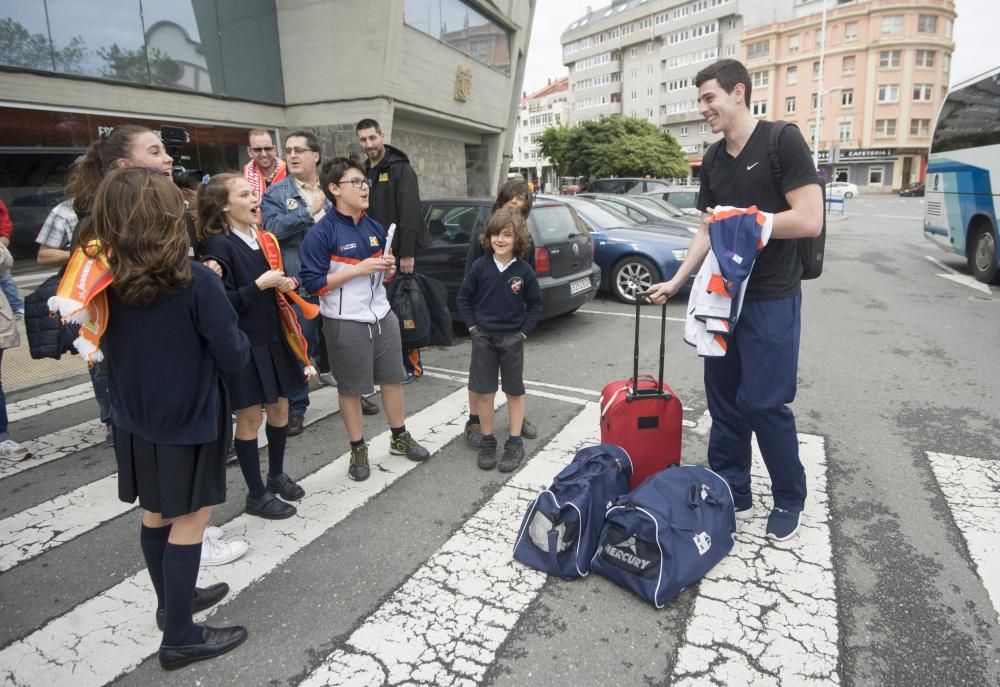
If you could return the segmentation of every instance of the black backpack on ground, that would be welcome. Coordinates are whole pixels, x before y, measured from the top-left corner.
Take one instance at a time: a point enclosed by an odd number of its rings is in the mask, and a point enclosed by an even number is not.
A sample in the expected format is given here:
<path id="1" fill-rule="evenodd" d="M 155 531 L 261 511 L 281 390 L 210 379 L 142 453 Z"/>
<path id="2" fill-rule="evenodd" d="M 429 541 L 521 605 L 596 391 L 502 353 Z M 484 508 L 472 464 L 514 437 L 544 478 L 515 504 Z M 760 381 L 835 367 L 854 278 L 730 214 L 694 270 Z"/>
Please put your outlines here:
<path id="1" fill-rule="evenodd" d="M 801 279 L 806 280 L 818 278 L 822 274 L 826 233 L 826 202 L 824 197 L 823 204 L 823 224 L 819 236 L 798 239 L 800 257 L 803 268 Z M 768 144 L 768 160 L 772 177 L 780 193 L 782 173 L 778 148 L 780 136 L 786 126 L 797 126 L 793 123 L 782 121 L 766 122 L 770 126 Z M 725 142 L 724 138 L 713 144 L 705 156 L 705 160 L 711 160 L 710 169 L 714 167 L 720 148 Z"/>

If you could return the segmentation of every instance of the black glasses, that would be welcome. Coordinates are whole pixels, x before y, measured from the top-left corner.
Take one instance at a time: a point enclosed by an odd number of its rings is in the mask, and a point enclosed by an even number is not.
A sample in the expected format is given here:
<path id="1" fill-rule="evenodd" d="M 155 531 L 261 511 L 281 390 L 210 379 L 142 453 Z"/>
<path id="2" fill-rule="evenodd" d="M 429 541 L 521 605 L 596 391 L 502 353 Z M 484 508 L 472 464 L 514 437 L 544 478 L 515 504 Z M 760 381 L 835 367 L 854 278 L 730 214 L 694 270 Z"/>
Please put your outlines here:
<path id="1" fill-rule="evenodd" d="M 302 155 L 309 152 L 317 152 L 310 149 L 311 148 L 293 147 L 286 147 L 283 152 L 287 155 L 295 154 Z"/>
<path id="2" fill-rule="evenodd" d="M 274 152 L 275 148 L 272 144 L 272 146 L 252 147 L 249 149 L 254 153 L 258 154 L 266 152 L 270 153 Z"/>
<path id="3" fill-rule="evenodd" d="M 367 178 L 355 178 L 343 180 L 339 182 L 331 182 L 339 185 L 344 183 L 348 183 L 356 190 L 360 190 L 364 186 L 369 186 L 369 182 Z"/>

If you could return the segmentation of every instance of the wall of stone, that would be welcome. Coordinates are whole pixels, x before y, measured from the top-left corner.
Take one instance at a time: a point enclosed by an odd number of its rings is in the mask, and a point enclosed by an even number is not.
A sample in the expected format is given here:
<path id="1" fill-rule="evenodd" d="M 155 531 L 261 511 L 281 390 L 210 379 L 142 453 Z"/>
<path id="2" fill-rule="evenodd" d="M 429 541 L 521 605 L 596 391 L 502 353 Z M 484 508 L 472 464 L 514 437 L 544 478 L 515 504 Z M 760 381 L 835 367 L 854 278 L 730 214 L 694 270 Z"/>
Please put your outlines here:
<path id="1" fill-rule="evenodd" d="M 394 127 L 390 143 L 407 155 L 418 177 L 422 198 L 463 197 L 467 194 L 466 147 L 462 141 L 406 130 Z"/>

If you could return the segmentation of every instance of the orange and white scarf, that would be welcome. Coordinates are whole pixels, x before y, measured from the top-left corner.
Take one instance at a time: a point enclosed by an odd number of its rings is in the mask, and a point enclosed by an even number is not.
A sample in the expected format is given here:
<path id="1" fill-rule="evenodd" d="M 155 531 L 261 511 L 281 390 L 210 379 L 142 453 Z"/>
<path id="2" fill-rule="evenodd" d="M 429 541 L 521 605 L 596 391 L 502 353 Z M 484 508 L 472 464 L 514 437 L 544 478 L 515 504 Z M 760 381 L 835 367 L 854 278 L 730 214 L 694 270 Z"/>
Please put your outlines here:
<path id="1" fill-rule="evenodd" d="M 112 283 L 112 275 L 107 252 L 99 240 L 93 240 L 84 247 L 78 247 L 73 253 L 57 289 L 56 295 L 48 300 L 49 311 L 59 314 L 63 322 L 74 322 L 80 325 L 78 337 L 73 343 L 82 358 L 92 365 L 104 359 L 100 347 L 100 340 L 107 328 L 108 320 L 108 304 L 106 288 Z"/>
<path id="2" fill-rule="evenodd" d="M 255 192 L 258 204 L 265 193 L 267 186 L 266 180 L 263 176 L 254 160 L 250 160 L 244 167 L 244 176 Z M 276 170 L 271 180 L 272 184 L 280 181 L 286 177 L 287 173 L 287 168 L 286 163 L 282 160 L 278 159 L 276 162 Z"/>

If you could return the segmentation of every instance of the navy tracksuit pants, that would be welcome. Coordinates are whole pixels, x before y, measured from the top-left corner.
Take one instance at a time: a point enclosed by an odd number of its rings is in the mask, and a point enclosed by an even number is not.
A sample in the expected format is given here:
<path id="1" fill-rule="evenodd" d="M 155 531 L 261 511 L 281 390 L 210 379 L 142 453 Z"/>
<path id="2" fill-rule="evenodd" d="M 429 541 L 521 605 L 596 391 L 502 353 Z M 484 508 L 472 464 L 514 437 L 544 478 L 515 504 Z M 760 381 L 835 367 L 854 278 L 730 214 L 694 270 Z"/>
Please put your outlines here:
<path id="1" fill-rule="evenodd" d="M 717 358 L 705 357 L 704 376 L 708 406 L 712 419 L 708 456 L 710 467 L 728 481 L 732 490 L 736 508 L 743 509 L 751 506 L 751 433 L 756 434 L 765 465 L 771 477 L 774 507 L 801 513 L 806 497 L 806 477 L 799 457 L 795 418 L 788 404 L 795 398 L 799 346 L 801 293 L 786 298 L 763 300 L 745 300 L 739 320 L 729 339 L 726 356 Z"/>

